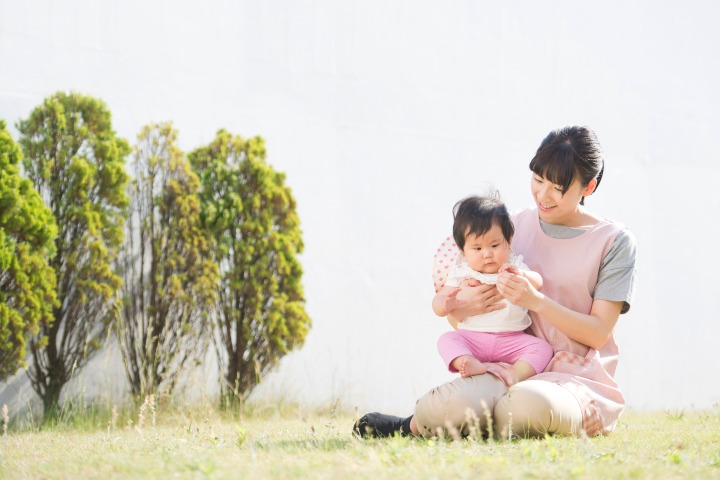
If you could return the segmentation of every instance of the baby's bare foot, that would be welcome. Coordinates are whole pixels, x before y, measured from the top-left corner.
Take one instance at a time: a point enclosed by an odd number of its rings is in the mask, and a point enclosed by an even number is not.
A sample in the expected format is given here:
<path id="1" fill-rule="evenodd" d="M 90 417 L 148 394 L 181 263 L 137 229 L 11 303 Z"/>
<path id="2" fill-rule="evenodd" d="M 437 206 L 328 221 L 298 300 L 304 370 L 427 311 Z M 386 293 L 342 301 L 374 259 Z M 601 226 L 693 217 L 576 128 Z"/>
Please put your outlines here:
<path id="1" fill-rule="evenodd" d="M 470 356 L 466 356 L 461 358 L 459 362 L 459 366 L 458 370 L 463 378 L 486 373 L 487 369 L 486 365 L 475 358 Z"/>

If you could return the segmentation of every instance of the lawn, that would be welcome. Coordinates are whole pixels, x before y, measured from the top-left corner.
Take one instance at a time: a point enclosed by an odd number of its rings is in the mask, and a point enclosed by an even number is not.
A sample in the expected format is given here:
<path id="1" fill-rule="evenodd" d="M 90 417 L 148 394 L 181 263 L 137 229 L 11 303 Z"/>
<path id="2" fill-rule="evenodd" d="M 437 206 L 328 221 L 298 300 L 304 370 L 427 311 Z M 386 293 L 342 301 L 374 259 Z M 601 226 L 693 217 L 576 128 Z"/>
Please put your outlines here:
<path id="1" fill-rule="evenodd" d="M 597 438 L 551 438 L 506 442 L 463 440 L 394 438 L 382 440 L 360 440 L 350 434 L 355 415 L 330 407 L 323 411 L 306 411 L 301 408 L 276 405 L 271 407 L 247 409 L 234 416 L 219 413 L 213 408 L 160 407 L 123 415 L 91 415 L 62 421 L 53 426 L 12 428 L 4 435 L 0 434 L 0 478 L 196 478 L 291 479 L 295 478 L 364 479 L 446 478 L 450 479 L 591 478 L 673 478 L 720 479 L 720 409 L 701 412 L 646 413 L 626 412 L 613 435 Z"/>

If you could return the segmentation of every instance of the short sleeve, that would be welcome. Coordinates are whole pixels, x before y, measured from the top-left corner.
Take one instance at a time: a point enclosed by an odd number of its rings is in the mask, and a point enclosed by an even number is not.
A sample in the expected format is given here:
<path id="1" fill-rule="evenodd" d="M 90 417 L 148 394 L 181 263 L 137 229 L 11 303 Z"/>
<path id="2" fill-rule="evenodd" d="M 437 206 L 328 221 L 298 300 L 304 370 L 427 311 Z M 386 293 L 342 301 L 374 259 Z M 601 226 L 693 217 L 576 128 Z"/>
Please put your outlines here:
<path id="1" fill-rule="evenodd" d="M 508 261 L 509 264 L 521 270 L 529 270 L 529 267 L 524 263 L 524 259 L 522 255 L 518 255 L 511 249 Z"/>
<path id="2" fill-rule="evenodd" d="M 625 302 L 620 313 L 627 313 L 630 308 L 637 280 L 636 263 L 636 247 L 635 238 L 629 230 L 623 228 L 618 234 L 601 264 L 593 298 L 597 300 L 618 301 Z"/>
<path id="3" fill-rule="evenodd" d="M 435 292 L 438 292 L 446 283 L 450 269 L 454 264 L 459 251 L 452 237 L 447 237 L 439 246 L 435 254 L 433 264 L 433 279 Z"/>

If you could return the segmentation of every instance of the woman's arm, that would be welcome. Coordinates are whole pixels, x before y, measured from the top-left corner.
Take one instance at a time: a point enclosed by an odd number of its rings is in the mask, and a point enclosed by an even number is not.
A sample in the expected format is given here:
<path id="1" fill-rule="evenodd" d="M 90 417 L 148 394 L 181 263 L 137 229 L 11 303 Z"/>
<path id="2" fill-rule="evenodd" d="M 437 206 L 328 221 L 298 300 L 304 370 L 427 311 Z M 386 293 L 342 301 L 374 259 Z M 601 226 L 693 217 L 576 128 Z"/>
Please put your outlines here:
<path id="1" fill-rule="evenodd" d="M 607 342 L 610 337 L 619 317 L 623 302 L 615 301 L 597 300 L 593 301 L 590 314 L 579 313 L 561 305 L 536 290 L 527 278 L 507 273 L 499 275 L 497 287 L 499 292 L 511 302 L 541 315 L 553 325 L 572 339 L 593 348 L 600 348 Z"/>
<path id="2" fill-rule="evenodd" d="M 534 311 L 539 314 L 572 339 L 593 348 L 599 349 L 609 340 L 619 317 L 623 302 L 600 300 L 594 300 L 589 315 L 579 313 L 567 308 L 544 296 L 543 300 Z"/>

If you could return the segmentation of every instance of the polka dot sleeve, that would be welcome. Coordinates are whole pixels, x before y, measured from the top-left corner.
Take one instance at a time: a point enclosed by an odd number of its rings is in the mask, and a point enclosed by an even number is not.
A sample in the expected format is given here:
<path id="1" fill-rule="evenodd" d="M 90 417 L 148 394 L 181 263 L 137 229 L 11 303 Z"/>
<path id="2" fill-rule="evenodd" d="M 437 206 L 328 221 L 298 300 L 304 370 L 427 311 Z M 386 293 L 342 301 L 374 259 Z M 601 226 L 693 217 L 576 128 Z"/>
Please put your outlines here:
<path id="1" fill-rule="evenodd" d="M 436 293 L 444 286 L 448 276 L 449 271 L 454 262 L 459 251 L 452 237 L 447 237 L 440 245 L 436 251 L 433 263 L 433 279 L 435 291 Z"/>

